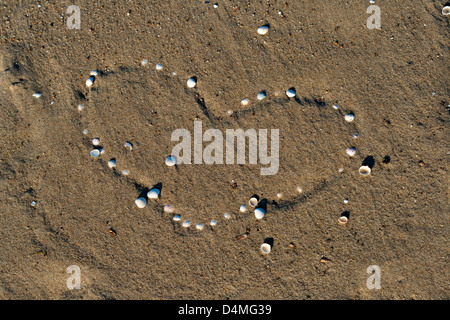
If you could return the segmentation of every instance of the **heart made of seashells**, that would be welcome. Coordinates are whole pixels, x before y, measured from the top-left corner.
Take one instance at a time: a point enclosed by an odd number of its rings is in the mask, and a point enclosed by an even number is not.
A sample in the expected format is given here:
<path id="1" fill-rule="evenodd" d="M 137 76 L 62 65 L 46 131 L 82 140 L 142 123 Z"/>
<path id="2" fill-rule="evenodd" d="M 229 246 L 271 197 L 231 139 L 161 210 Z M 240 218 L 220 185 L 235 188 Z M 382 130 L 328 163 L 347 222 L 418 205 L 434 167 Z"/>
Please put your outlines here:
<path id="1" fill-rule="evenodd" d="M 154 201 L 161 205 L 170 204 L 170 210 L 164 210 L 164 214 L 192 230 L 203 230 L 205 226 L 219 226 L 221 221 L 244 215 L 253 214 L 256 219 L 273 219 L 278 212 L 301 204 L 306 197 L 319 193 L 327 183 L 338 183 L 344 167 L 352 162 L 345 150 L 354 140 L 355 124 L 346 122 L 341 109 L 317 97 L 302 97 L 299 85 L 280 89 L 277 94 L 263 91 L 247 93 L 247 97 L 239 97 L 220 107 L 211 97 L 215 95 L 204 91 L 196 77 L 182 77 L 176 73 L 163 74 L 144 65 L 90 74 L 85 100 L 78 102 L 85 107 L 78 110 L 87 136 L 100 140 L 94 150 L 95 161 L 104 161 L 105 170 L 126 175 L 129 183 L 136 187 L 136 195 L 130 202 L 136 201 L 135 210 L 141 210 Z M 279 169 L 276 175 L 260 176 L 260 164 L 254 165 L 248 164 L 248 157 L 245 165 L 231 164 L 175 164 L 175 159 L 167 159 L 177 142 L 171 141 L 172 132 L 177 129 L 188 129 L 192 134 L 194 121 L 202 121 L 203 132 L 211 128 L 218 129 L 224 133 L 228 129 L 279 129 Z M 156 185 L 158 190 L 157 197 L 146 197 Z M 264 208 L 256 205 L 253 195 L 257 195 Z M 113 84 L 128 83 L 126 90 Z M 118 95 L 126 105 L 117 104 Z M 247 210 L 239 210 L 245 204 Z"/>

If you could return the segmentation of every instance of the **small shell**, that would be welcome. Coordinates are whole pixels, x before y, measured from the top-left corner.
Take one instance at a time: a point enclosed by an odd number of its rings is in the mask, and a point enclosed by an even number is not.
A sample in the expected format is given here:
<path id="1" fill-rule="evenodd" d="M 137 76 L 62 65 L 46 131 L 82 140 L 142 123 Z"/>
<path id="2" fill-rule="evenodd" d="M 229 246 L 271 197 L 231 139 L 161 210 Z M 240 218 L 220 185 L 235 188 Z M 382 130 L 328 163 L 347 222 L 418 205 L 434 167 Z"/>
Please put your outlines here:
<path id="1" fill-rule="evenodd" d="M 38 98 L 39 98 L 43 95 L 39 92 L 37 92 L 33 94 L 33 97 Z"/>
<path id="2" fill-rule="evenodd" d="M 338 220 L 339 224 L 343 224 L 342 225 L 347 223 L 348 222 L 348 218 L 345 216 L 341 216 Z"/>
<path id="3" fill-rule="evenodd" d="M 245 205 L 241 205 L 240 208 L 240 212 L 244 213 L 248 210 L 247 209 Z"/>
<path id="4" fill-rule="evenodd" d="M 95 80 L 96 79 L 92 76 L 90 77 L 86 80 L 86 85 L 87 87 L 91 87 L 93 84 Z"/>
<path id="5" fill-rule="evenodd" d="M 333 109 L 337 110 L 340 108 L 338 107 L 340 106 L 336 105 L 331 106 L 333 107 Z"/>
<path id="6" fill-rule="evenodd" d="M 94 149 L 90 151 L 90 155 L 95 158 L 99 156 L 100 154 L 100 150 L 98 149 Z"/>
<path id="7" fill-rule="evenodd" d="M 129 171 L 128 170 L 124 170 L 123 169 L 122 174 L 126 176 L 129 175 Z"/>
<path id="8" fill-rule="evenodd" d="M 283 197 L 283 193 L 277 193 L 277 198 L 280 199 Z"/>
<path id="9" fill-rule="evenodd" d="M 348 204 L 349 200 L 347 198 L 345 199 L 344 200 L 344 204 Z"/>
<path id="10" fill-rule="evenodd" d="M 167 203 L 164 207 L 164 212 L 167 213 L 172 213 L 176 210 L 175 209 L 172 205 L 168 204 Z"/>
<path id="11" fill-rule="evenodd" d="M 257 94 L 257 98 L 258 100 L 262 100 L 265 99 L 267 95 L 265 91 L 262 91 Z"/>
<path id="12" fill-rule="evenodd" d="M 92 144 L 95 146 L 98 146 L 100 143 L 100 139 L 99 138 L 95 138 L 92 140 Z"/>
<path id="13" fill-rule="evenodd" d="M 187 82 L 187 86 L 190 88 L 194 88 L 196 86 L 197 82 L 196 78 L 192 77 L 188 79 Z"/>
<path id="14" fill-rule="evenodd" d="M 250 197 L 249 203 L 251 207 L 256 207 L 258 203 L 258 199 L 256 197 L 252 197 L 251 199 Z"/>
<path id="15" fill-rule="evenodd" d="M 297 192 L 302 193 L 303 191 L 301 187 L 297 187 Z"/>
<path id="16" fill-rule="evenodd" d="M 160 190 L 156 188 L 154 188 L 149 191 L 148 190 L 147 197 L 150 199 L 154 199 L 158 198 L 160 194 Z"/>
<path id="17" fill-rule="evenodd" d="M 230 219 L 231 217 L 232 216 L 228 213 L 225 213 L 224 216 L 225 219 Z"/>
<path id="18" fill-rule="evenodd" d="M 260 26 L 257 30 L 258 34 L 263 35 L 267 34 L 269 30 L 269 26 L 267 25 L 262 25 L 264 26 Z"/>
<path id="19" fill-rule="evenodd" d="M 355 116 L 353 113 L 349 113 L 344 116 L 345 121 L 350 122 L 352 122 L 354 120 Z"/>
<path id="20" fill-rule="evenodd" d="M 31 204 L 31 206 L 34 206 L 38 203 L 36 201 L 32 201 Z"/>
<path id="21" fill-rule="evenodd" d="M 182 226 L 186 228 L 190 226 L 190 221 L 187 220 L 183 222 L 182 225 Z"/>
<path id="22" fill-rule="evenodd" d="M 86 130 L 85 128 L 83 131 L 83 135 L 84 133 L 86 135 L 88 132 L 87 128 Z"/>
<path id="23" fill-rule="evenodd" d="M 115 159 L 111 159 L 108 161 L 108 165 L 111 169 L 112 168 L 116 167 L 116 161 Z"/>
<path id="24" fill-rule="evenodd" d="M 442 14 L 445 15 L 449 15 L 450 13 L 450 6 L 445 6 L 442 10 Z"/>
<path id="25" fill-rule="evenodd" d="M 245 98 L 241 100 L 241 104 L 245 106 L 249 104 L 249 100 L 246 98 Z"/>
<path id="26" fill-rule="evenodd" d="M 261 253 L 268 254 L 271 252 L 271 248 L 270 244 L 266 243 L 263 243 L 260 248 L 260 250 L 263 252 Z"/>
<path id="27" fill-rule="evenodd" d="M 368 166 L 361 166 L 359 169 L 359 173 L 364 176 L 370 175 L 371 172 L 371 168 Z"/>
<path id="28" fill-rule="evenodd" d="M 147 202 L 145 198 L 144 197 L 140 197 L 135 200 L 136 207 L 137 206 L 139 208 L 144 208 L 146 206 Z"/>
<path id="29" fill-rule="evenodd" d="M 295 88 L 291 88 L 286 91 L 286 95 L 290 98 L 292 98 L 296 96 L 296 92 Z"/>
<path id="30" fill-rule="evenodd" d="M 204 228 L 204 224 L 203 223 L 199 223 L 196 225 L 196 229 L 201 230 L 205 229 Z"/>
<path id="31" fill-rule="evenodd" d="M 349 156 L 353 157 L 356 153 L 356 148 L 352 147 L 351 147 L 347 149 L 346 152 Z"/>
<path id="32" fill-rule="evenodd" d="M 176 161 L 177 162 L 175 157 L 170 156 L 166 158 L 165 163 L 168 166 L 172 166 L 176 165 Z"/>
<path id="33" fill-rule="evenodd" d="M 124 145 L 124 147 L 129 148 L 130 152 L 133 148 L 133 147 L 131 143 L 130 142 L 126 142 Z"/>
<path id="34" fill-rule="evenodd" d="M 261 208 L 256 208 L 254 212 L 256 218 L 258 219 L 262 219 L 265 215 L 265 210 Z"/>
<path id="35" fill-rule="evenodd" d="M 211 220 L 210 225 L 212 226 L 216 226 L 217 225 L 217 221 L 215 220 Z"/>
<path id="36" fill-rule="evenodd" d="M 180 221 L 181 220 L 181 216 L 179 215 L 175 215 L 173 218 L 174 221 Z"/>
<path id="37" fill-rule="evenodd" d="M 141 61 L 141 65 L 145 66 L 146 65 L 148 64 L 148 60 L 144 59 Z"/>
<path id="38" fill-rule="evenodd" d="M 162 64 L 157 64 L 156 66 L 156 70 L 162 70 L 163 68 Z"/>
<path id="39" fill-rule="evenodd" d="M 97 70 L 94 70 L 90 72 L 90 75 L 95 77 L 99 75 L 97 74 L 99 74 Z"/>
<path id="40" fill-rule="evenodd" d="M 81 111 L 84 109 L 84 105 L 83 104 L 79 104 L 78 106 L 78 110 Z"/>

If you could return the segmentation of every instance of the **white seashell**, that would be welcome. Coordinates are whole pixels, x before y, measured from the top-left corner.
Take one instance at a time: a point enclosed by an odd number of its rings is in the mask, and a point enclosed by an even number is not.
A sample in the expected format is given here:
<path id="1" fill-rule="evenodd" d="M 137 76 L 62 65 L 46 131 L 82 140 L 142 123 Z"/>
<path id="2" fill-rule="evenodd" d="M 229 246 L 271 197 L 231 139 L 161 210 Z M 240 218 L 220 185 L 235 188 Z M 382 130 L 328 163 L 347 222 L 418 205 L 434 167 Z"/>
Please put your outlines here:
<path id="1" fill-rule="evenodd" d="M 86 135 L 88 132 L 87 128 L 86 130 L 85 128 L 83 131 L 83 135 L 84 133 Z"/>
<path id="2" fill-rule="evenodd" d="M 157 64 L 156 66 L 156 70 L 162 70 L 163 68 L 162 64 Z"/>
<path id="3" fill-rule="evenodd" d="M 291 88 L 286 91 L 286 95 L 290 98 L 292 98 L 296 96 L 296 92 L 295 88 Z"/>
<path id="4" fill-rule="evenodd" d="M 164 212 L 167 213 L 172 213 L 176 210 L 175 209 L 172 205 L 168 204 L 167 203 L 164 207 Z"/>
<path id="5" fill-rule="evenodd" d="M 78 106 L 78 110 L 81 111 L 84 109 L 84 105 L 83 104 L 79 104 Z"/>
<path id="6" fill-rule="evenodd" d="M 86 85 L 87 87 L 91 87 L 92 86 L 95 79 L 95 78 L 91 76 L 92 77 L 89 77 L 86 81 Z"/>
<path id="7" fill-rule="evenodd" d="M 346 224 L 348 222 L 348 218 L 345 216 L 341 216 L 338 220 L 339 224 Z"/>
<path id="8" fill-rule="evenodd" d="M 97 74 L 99 74 L 97 70 L 94 70 L 90 72 L 90 75 L 95 77 L 99 75 Z"/>
<path id="9" fill-rule="evenodd" d="M 269 26 L 267 25 L 262 25 L 264 26 L 260 26 L 257 30 L 258 34 L 263 35 L 267 34 L 269 30 Z"/>
<path id="10" fill-rule="evenodd" d="M 172 166 L 176 165 L 176 161 L 177 162 L 175 157 L 170 156 L 166 158 L 165 163 L 168 166 Z"/>
<path id="11" fill-rule="evenodd" d="M 158 198 L 160 194 L 160 190 L 156 188 L 154 188 L 149 191 L 148 190 L 147 197 L 150 199 L 154 199 Z"/>
<path id="12" fill-rule="evenodd" d="M 331 106 L 336 110 L 340 109 L 339 108 L 339 107 L 340 106 L 336 105 Z"/>
<path id="13" fill-rule="evenodd" d="M 101 143 L 100 142 L 99 138 L 95 138 L 92 140 L 92 144 L 95 146 L 97 146 Z"/>
<path id="14" fill-rule="evenodd" d="M 181 220 L 181 216 L 179 215 L 175 215 L 173 219 L 175 221 L 180 221 Z"/>
<path id="15" fill-rule="evenodd" d="M 347 198 L 345 199 L 344 200 L 344 204 L 348 204 L 349 200 Z"/>
<path id="16" fill-rule="evenodd" d="M 108 165 L 111 169 L 112 168 L 116 167 L 116 161 L 115 159 L 111 159 L 108 161 Z"/>
<path id="17" fill-rule="evenodd" d="M 137 206 L 139 208 L 144 208 L 146 206 L 147 202 L 145 198 L 144 197 L 140 197 L 135 200 L 136 207 Z"/>
<path id="18" fill-rule="evenodd" d="M 263 243 L 260 248 L 262 252 L 262 253 L 267 254 L 269 254 L 271 251 L 271 246 L 267 243 Z"/>
<path id="19" fill-rule="evenodd" d="M 249 203 L 251 207 L 256 207 L 258 203 L 258 199 L 256 197 L 252 197 L 251 199 L 250 197 Z"/>
<path id="20" fill-rule="evenodd" d="M 141 61 L 141 65 L 145 66 L 146 65 L 148 64 L 148 60 L 144 59 Z"/>
<path id="21" fill-rule="evenodd" d="M 230 115 L 234 112 L 230 109 L 231 110 L 227 110 L 227 113 Z"/>
<path id="22" fill-rule="evenodd" d="M 256 208 L 254 212 L 256 218 L 258 219 L 262 219 L 265 215 L 265 210 L 261 208 Z"/>
<path id="23" fill-rule="evenodd" d="M 301 187 L 297 187 L 297 192 L 302 193 L 302 191 L 303 191 Z"/>
<path id="24" fill-rule="evenodd" d="M 94 149 L 90 151 L 90 155 L 95 158 L 96 156 L 97 158 L 100 154 L 100 150 L 98 149 Z"/>
<path id="25" fill-rule="evenodd" d="M 182 225 L 182 226 L 186 228 L 190 226 L 190 221 L 187 220 L 183 222 Z"/>
<path id="26" fill-rule="evenodd" d="M 133 147 L 131 143 L 130 142 L 126 142 L 124 145 L 124 147 L 129 148 L 130 152 L 133 148 Z"/>
<path id="27" fill-rule="evenodd" d="M 204 224 L 203 223 L 199 223 L 196 225 L 196 229 L 201 230 L 205 229 L 204 228 Z"/>
<path id="28" fill-rule="evenodd" d="M 442 14 L 445 15 L 449 15 L 450 13 L 450 6 L 445 6 L 442 10 Z"/>
<path id="29" fill-rule="evenodd" d="M 210 225 L 212 226 L 216 226 L 217 225 L 217 221 L 215 220 L 211 220 Z"/>
<path id="30" fill-rule="evenodd" d="M 350 113 L 346 114 L 344 118 L 346 120 L 344 121 L 351 122 L 354 120 L 355 116 L 353 113 Z"/>
<path id="31" fill-rule="evenodd" d="M 225 213 L 224 216 L 225 219 L 230 219 L 231 217 L 232 216 L 228 213 Z"/>
<path id="32" fill-rule="evenodd" d="M 359 173 L 364 176 L 370 175 L 371 172 L 371 168 L 368 166 L 361 166 L 359 169 Z"/>
<path id="33" fill-rule="evenodd" d="M 32 201 L 31 204 L 31 206 L 34 206 L 38 203 L 36 201 Z"/>
<path id="34" fill-rule="evenodd" d="M 280 199 L 284 196 L 283 195 L 282 193 L 277 193 L 277 198 Z"/>
<path id="35" fill-rule="evenodd" d="M 245 98 L 241 100 L 241 104 L 244 105 L 244 106 L 249 104 L 249 100 L 246 98 Z"/>
<path id="36" fill-rule="evenodd" d="M 39 98 L 43 95 L 39 92 L 37 92 L 33 94 L 33 97 L 38 98 Z"/>
<path id="37" fill-rule="evenodd" d="M 129 171 L 128 170 L 124 170 L 123 169 L 122 174 L 126 176 L 129 175 Z"/>
<path id="38" fill-rule="evenodd" d="M 345 170 L 343 168 L 339 168 L 338 171 L 340 173 L 341 173 Z"/>
<path id="39" fill-rule="evenodd" d="M 347 149 L 346 152 L 349 156 L 353 157 L 356 153 L 356 148 L 352 147 L 351 147 Z"/>
<path id="40" fill-rule="evenodd" d="M 353 134 L 353 136 L 352 137 L 356 139 L 357 138 L 360 136 L 357 134 Z"/>
<path id="41" fill-rule="evenodd" d="M 265 91 L 261 91 L 261 92 L 257 94 L 257 99 L 259 100 L 263 100 L 267 96 Z"/>
<path id="42" fill-rule="evenodd" d="M 188 79 L 187 82 L 187 86 L 190 88 L 194 88 L 196 86 L 197 82 L 195 78 L 192 77 Z"/>
<path id="43" fill-rule="evenodd" d="M 244 213 L 248 210 L 247 209 L 245 205 L 241 205 L 240 208 L 240 212 Z"/>

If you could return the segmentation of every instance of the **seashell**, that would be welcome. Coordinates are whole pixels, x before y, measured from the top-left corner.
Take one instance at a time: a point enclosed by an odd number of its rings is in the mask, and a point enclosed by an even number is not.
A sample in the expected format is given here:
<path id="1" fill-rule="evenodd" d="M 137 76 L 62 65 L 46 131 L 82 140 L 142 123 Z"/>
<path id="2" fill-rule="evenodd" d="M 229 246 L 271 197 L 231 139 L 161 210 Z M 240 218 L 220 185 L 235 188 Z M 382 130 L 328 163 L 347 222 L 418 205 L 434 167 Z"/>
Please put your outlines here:
<path id="1" fill-rule="evenodd" d="M 256 208 L 254 211 L 255 217 L 258 219 L 262 219 L 265 215 L 265 210 L 261 208 Z"/>
<path id="2" fill-rule="evenodd" d="M 144 197 L 140 197 L 135 200 L 136 207 L 137 206 L 139 208 L 144 208 L 146 206 L 147 202 L 145 198 Z"/>
<path id="3" fill-rule="evenodd" d="M 90 151 L 90 155 L 95 158 L 99 156 L 100 154 L 100 150 L 98 149 L 94 149 Z"/>
<path id="4" fill-rule="evenodd" d="M 32 205 L 34 207 L 37 203 L 37 201 L 32 201 L 31 203 L 31 207 Z"/>
<path id="5" fill-rule="evenodd" d="M 148 190 L 147 197 L 150 199 L 154 199 L 158 198 L 160 194 L 160 190 L 156 188 L 154 188 L 149 191 Z"/>
<path id="6" fill-rule="evenodd" d="M 84 133 L 86 135 L 88 132 L 87 128 L 86 130 L 85 128 L 83 131 L 83 135 Z"/>
<path id="7" fill-rule="evenodd" d="M 338 220 L 339 224 L 343 224 L 342 225 L 347 223 L 348 221 L 348 217 L 344 216 L 341 216 Z"/>
<path id="8" fill-rule="evenodd" d="M 33 97 L 38 98 L 39 98 L 43 95 L 42 94 L 41 92 L 37 92 L 33 94 Z"/>
<path id="9" fill-rule="evenodd" d="M 100 142 L 99 138 L 95 138 L 92 140 L 92 144 L 95 146 L 97 146 L 101 143 Z"/>
<path id="10" fill-rule="evenodd" d="M 262 91 L 257 94 L 257 99 L 260 100 L 264 100 L 262 99 L 266 98 L 267 95 L 265 91 Z"/>
<path id="11" fill-rule="evenodd" d="M 180 221 L 181 220 L 181 216 L 179 215 L 175 215 L 173 218 L 174 221 Z"/>
<path id="12" fill-rule="evenodd" d="M 144 59 L 141 61 L 141 65 L 145 66 L 146 65 L 148 64 L 148 60 Z"/>
<path id="13" fill-rule="evenodd" d="M 130 152 L 133 148 L 133 147 L 131 143 L 130 142 L 126 142 L 124 145 L 124 147 L 129 148 Z"/>
<path id="14" fill-rule="evenodd" d="M 86 85 L 87 87 L 91 87 L 93 84 L 95 80 L 95 77 L 92 76 L 90 77 L 86 80 Z"/>
<path id="15" fill-rule="evenodd" d="M 291 88 L 286 91 L 286 95 L 290 98 L 292 98 L 296 96 L 296 92 L 295 88 Z"/>
<path id="16" fill-rule="evenodd" d="M 168 166 L 172 166 L 176 165 L 176 158 L 172 156 L 170 156 L 166 158 L 165 163 Z"/>
<path id="17" fill-rule="evenodd" d="M 297 187 L 297 192 L 302 193 L 302 191 L 303 191 L 301 187 Z"/>
<path id="18" fill-rule="evenodd" d="M 357 138 L 360 136 L 357 134 L 353 134 L 353 136 L 352 137 L 356 139 Z"/>
<path id="19" fill-rule="evenodd" d="M 90 75 L 94 77 L 98 76 L 98 74 L 99 74 L 97 70 L 94 70 L 90 72 Z"/>
<path id="20" fill-rule="evenodd" d="M 350 122 L 352 122 L 354 120 L 355 116 L 353 113 L 349 113 L 344 116 L 345 121 Z"/>
<path id="21" fill-rule="evenodd" d="M 347 149 L 346 152 L 349 156 L 353 157 L 356 153 L 356 148 L 352 147 L 351 147 Z"/>
<path id="22" fill-rule="evenodd" d="M 249 100 L 246 98 L 245 98 L 241 100 L 241 104 L 245 106 L 249 104 Z"/>
<path id="23" fill-rule="evenodd" d="M 371 172 L 371 168 L 368 166 L 361 166 L 359 169 L 359 173 L 364 176 L 370 175 Z"/>
<path id="24" fill-rule="evenodd" d="M 124 170 L 123 169 L 122 174 L 126 176 L 129 175 L 129 171 L 128 170 Z"/>
<path id="25" fill-rule="evenodd" d="M 187 220 L 182 223 L 182 227 L 185 227 L 186 228 L 190 226 L 190 221 Z"/>
<path id="26" fill-rule="evenodd" d="M 175 209 L 172 205 L 168 204 L 167 203 L 164 207 L 164 212 L 167 213 L 172 213 L 176 210 Z"/>
<path id="27" fill-rule="evenodd" d="M 277 193 L 277 198 L 280 199 L 283 197 L 283 193 Z"/>
<path id="28" fill-rule="evenodd" d="M 340 106 L 336 105 L 331 106 L 336 110 L 340 109 L 339 108 L 339 107 Z"/>
<path id="29" fill-rule="evenodd" d="M 347 198 L 345 199 L 344 200 L 344 204 L 348 204 L 349 200 Z"/>
<path id="30" fill-rule="evenodd" d="M 270 244 L 266 243 L 263 243 L 260 248 L 260 250 L 263 252 L 261 253 L 268 254 L 271 252 L 271 248 Z"/>
<path id="31" fill-rule="evenodd" d="M 78 106 L 78 110 L 81 111 L 84 109 L 84 105 L 83 104 L 79 104 Z"/>
<path id="32" fill-rule="evenodd" d="M 111 169 L 112 168 L 116 167 L 116 161 L 115 159 L 111 159 L 108 161 L 108 165 Z"/>
<path id="33" fill-rule="evenodd" d="M 240 208 L 240 212 L 244 213 L 248 210 L 247 209 L 245 205 L 241 205 Z"/>
<path id="34" fill-rule="evenodd" d="M 216 226 L 217 225 L 217 221 L 215 220 L 211 220 L 210 225 L 212 226 Z"/>
<path id="35" fill-rule="evenodd" d="M 156 70 L 162 70 L 163 68 L 162 64 L 157 64 L 156 66 Z"/>
<path id="36" fill-rule="evenodd" d="M 230 219 L 231 217 L 232 216 L 228 213 L 225 213 L 224 216 L 225 219 Z"/>
<path id="37" fill-rule="evenodd" d="M 260 26 L 257 30 L 258 34 L 263 35 L 267 34 L 269 30 L 269 26 L 267 25 L 262 25 L 264 26 Z"/>
<path id="38" fill-rule="evenodd" d="M 442 13 L 444 15 L 449 15 L 450 13 L 450 6 L 445 6 L 444 8 L 443 6 Z"/>
<path id="39" fill-rule="evenodd" d="M 256 207 L 259 201 L 258 202 L 258 198 L 254 197 L 252 197 L 251 199 L 250 197 L 249 203 L 251 207 Z"/>
<path id="40" fill-rule="evenodd" d="M 197 81 L 195 77 L 192 77 L 188 79 L 187 82 L 187 86 L 190 88 L 194 88 L 196 86 L 197 82 Z"/>
<path id="41" fill-rule="evenodd" d="M 204 224 L 203 223 L 199 223 L 196 225 L 196 229 L 201 230 L 205 229 L 204 228 Z"/>

